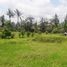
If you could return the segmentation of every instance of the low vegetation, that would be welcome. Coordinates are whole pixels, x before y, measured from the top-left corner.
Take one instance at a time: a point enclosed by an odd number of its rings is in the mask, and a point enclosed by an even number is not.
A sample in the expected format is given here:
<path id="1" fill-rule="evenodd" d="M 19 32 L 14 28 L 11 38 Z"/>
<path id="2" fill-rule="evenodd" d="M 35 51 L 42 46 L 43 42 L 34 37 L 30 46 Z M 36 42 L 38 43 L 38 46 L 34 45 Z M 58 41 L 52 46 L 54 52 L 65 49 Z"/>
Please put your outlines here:
<path id="1" fill-rule="evenodd" d="M 65 36 L 61 34 L 61 36 L 56 34 L 56 36 L 52 34 L 44 34 L 46 35 L 42 34 L 37 36 L 32 40 L 35 41 L 42 42 L 46 43 L 44 42 L 52 43 L 56 42 L 59 43 L 63 42 L 67 40 L 67 37 L 63 37 Z"/>
<path id="2" fill-rule="evenodd" d="M 0 67 L 67 67 L 67 37 L 64 36 L 60 34 L 46 34 L 48 35 L 44 34 L 40 34 L 42 35 L 40 37 L 39 34 L 35 34 L 35 36 L 33 37 L 16 38 L 14 39 L 0 39 Z M 62 41 L 63 42 L 58 42 L 58 40 Z M 36 40 L 33 40 L 34 39 Z"/>

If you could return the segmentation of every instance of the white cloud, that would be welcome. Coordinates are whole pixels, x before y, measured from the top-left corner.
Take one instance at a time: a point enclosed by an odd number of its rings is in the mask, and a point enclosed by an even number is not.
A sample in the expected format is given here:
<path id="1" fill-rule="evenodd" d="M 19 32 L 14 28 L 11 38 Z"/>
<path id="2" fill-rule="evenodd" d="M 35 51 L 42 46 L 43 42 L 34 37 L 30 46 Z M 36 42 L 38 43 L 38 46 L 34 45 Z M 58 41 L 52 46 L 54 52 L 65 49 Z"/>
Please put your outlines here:
<path id="1" fill-rule="evenodd" d="M 4 8 L 9 7 L 6 9 L 10 8 L 15 9 L 16 8 L 20 9 L 20 12 L 21 10 L 24 14 L 28 15 L 32 15 L 37 17 L 40 16 L 46 17 L 50 18 L 52 15 L 53 17 L 56 12 L 58 14 L 60 19 L 61 19 L 62 21 L 65 16 L 67 12 L 67 0 L 59 0 L 60 2 L 58 6 L 57 7 L 52 4 L 51 1 L 52 0 L 0 0 L 0 3 L 2 6 L 5 5 Z M 2 8 L 2 7 L 1 6 L 1 8 Z"/>
<path id="2" fill-rule="evenodd" d="M 0 4 L 3 4 L 8 2 L 8 0 L 0 0 Z"/>

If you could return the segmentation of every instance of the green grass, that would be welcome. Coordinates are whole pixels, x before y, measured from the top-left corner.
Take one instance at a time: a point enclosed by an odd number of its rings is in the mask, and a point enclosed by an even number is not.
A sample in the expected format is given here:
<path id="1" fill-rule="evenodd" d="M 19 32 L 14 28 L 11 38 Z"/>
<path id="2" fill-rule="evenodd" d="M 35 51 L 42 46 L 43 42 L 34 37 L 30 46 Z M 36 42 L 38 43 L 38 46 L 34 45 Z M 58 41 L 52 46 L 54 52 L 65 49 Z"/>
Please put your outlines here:
<path id="1" fill-rule="evenodd" d="M 47 34 L 42 34 L 40 35 L 36 35 L 35 37 L 31 38 L 32 37 L 28 38 L 27 37 L 23 38 L 19 39 L 20 38 L 10 39 L 0 39 L 0 67 L 67 67 L 67 41 L 66 43 L 67 37 L 64 36 L 60 34 L 51 34 L 45 35 Z M 63 42 L 57 42 L 53 40 L 56 40 L 59 39 Z M 32 40 L 36 38 L 39 40 Z M 43 41 L 38 38 L 41 38 L 42 39 L 43 37 Z M 45 40 L 50 40 L 48 41 Z M 55 42 L 52 42 L 53 41 Z"/>

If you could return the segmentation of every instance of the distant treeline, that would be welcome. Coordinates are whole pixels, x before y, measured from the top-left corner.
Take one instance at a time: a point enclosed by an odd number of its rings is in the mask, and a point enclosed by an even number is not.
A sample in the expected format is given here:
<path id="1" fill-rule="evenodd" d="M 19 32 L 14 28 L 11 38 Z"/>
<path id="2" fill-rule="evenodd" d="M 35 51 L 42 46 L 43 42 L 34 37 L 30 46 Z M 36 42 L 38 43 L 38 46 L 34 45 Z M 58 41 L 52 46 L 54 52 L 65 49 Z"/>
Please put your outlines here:
<path id="1" fill-rule="evenodd" d="M 21 12 L 17 9 L 14 11 L 13 12 L 10 8 L 9 10 L 8 8 L 7 15 L 9 18 L 9 20 L 5 19 L 5 16 L 4 15 L 0 16 L 0 32 L 2 32 L 2 34 L 5 34 L 4 32 L 6 31 L 7 32 L 22 32 L 23 36 L 25 32 L 28 32 L 28 34 L 31 33 L 62 33 L 67 32 L 67 16 L 65 17 L 64 22 L 60 23 L 59 24 L 59 19 L 57 14 L 55 14 L 55 15 L 50 21 L 50 22 L 46 20 L 46 19 L 42 17 L 39 22 L 35 21 L 34 22 L 35 18 L 31 16 L 29 16 L 24 19 L 22 19 L 22 12 Z M 13 22 L 11 22 L 11 18 L 14 18 L 15 15 L 17 19 L 17 23 Z M 4 36 L 6 35 L 2 35 Z M 7 35 L 8 35 L 8 34 L 7 33 Z"/>

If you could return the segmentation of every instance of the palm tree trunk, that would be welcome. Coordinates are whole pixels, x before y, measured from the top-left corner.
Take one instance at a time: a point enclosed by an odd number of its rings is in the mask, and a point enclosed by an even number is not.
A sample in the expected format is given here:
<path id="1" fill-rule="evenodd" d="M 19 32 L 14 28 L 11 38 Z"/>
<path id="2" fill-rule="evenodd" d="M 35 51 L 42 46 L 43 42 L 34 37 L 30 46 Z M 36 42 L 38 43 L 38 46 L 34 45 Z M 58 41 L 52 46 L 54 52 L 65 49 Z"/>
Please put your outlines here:
<path id="1" fill-rule="evenodd" d="M 17 15 L 17 23 L 19 23 L 19 17 Z"/>
<path id="2" fill-rule="evenodd" d="M 9 21 L 11 22 L 11 17 L 9 17 Z"/>

